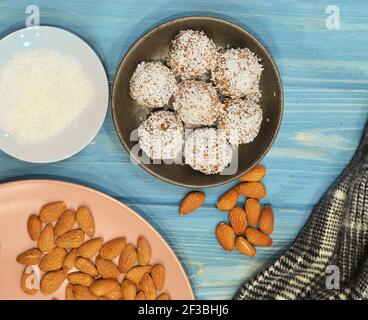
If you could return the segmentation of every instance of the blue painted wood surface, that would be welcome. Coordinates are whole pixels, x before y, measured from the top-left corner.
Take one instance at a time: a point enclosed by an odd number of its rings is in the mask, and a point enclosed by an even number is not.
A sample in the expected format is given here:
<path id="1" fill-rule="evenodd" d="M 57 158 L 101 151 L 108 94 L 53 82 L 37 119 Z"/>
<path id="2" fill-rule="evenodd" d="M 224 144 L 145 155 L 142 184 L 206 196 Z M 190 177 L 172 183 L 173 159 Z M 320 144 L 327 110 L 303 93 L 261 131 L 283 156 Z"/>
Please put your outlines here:
<path id="1" fill-rule="evenodd" d="M 120 60 L 132 43 L 153 26 L 171 18 L 185 15 L 200 14 L 222 17 L 240 24 L 260 39 L 268 48 L 274 57 L 280 71 L 285 91 L 285 112 L 282 127 L 276 142 L 264 161 L 268 171 L 265 182 L 269 191 L 264 203 L 272 203 L 276 214 L 276 229 L 273 235 L 274 247 L 260 249 L 256 258 L 246 258 L 235 253 L 228 254 L 221 250 L 215 241 L 214 228 L 218 222 L 227 218 L 213 207 L 217 198 L 229 185 L 206 190 L 207 200 L 206 205 L 194 214 L 183 217 L 178 217 L 177 208 L 180 200 L 188 190 L 158 180 L 130 162 L 129 157 L 119 142 L 114 130 L 110 113 L 95 141 L 79 154 L 65 161 L 47 165 L 34 165 L 18 161 L 0 152 L 0 180 L 5 181 L 24 178 L 55 178 L 82 183 L 112 195 L 132 207 L 157 228 L 170 244 L 184 265 L 198 299 L 230 299 L 239 285 L 277 257 L 289 246 L 308 217 L 314 204 L 346 165 L 358 144 L 368 113 L 368 2 L 364 0 L 347 1 L 295 0 L 262 1 L 254 0 L 182 0 L 120 0 L 100 1 L 78 0 L 48 1 L 0 0 L 0 36 L 24 25 L 26 5 L 37 4 L 41 11 L 41 23 L 64 27 L 78 34 L 91 43 L 101 57 L 106 67 L 110 82 L 114 76 Z M 341 22 L 339 30 L 328 30 L 325 25 L 326 6 L 332 4 L 340 8 Z"/>

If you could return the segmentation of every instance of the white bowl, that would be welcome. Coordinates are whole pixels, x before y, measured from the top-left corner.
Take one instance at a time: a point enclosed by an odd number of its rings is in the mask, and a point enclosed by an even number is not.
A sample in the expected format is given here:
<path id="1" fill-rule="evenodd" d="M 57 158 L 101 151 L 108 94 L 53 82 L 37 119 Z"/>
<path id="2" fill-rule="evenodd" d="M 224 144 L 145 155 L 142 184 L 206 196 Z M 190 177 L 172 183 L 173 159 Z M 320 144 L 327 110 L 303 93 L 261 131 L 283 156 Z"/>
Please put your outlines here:
<path id="1" fill-rule="evenodd" d="M 92 48 L 85 42 L 75 35 L 65 30 L 54 27 L 45 26 L 20 29 L 10 34 L 0 40 L 0 67 L 10 59 L 14 54 L 23 50 L 47 48 L 69 55 L 77 59 L 80 63 L 81 67 L 92 81 L 94 93 L 94 98 L 73 123 L 70 127 L 43 143 L 38 145 L 21 145 L 10 135 L 4 132 L 0 126 L 0 149 L 12 156 L 24 161 L 38 163 L 46 163 L 53 162 L 65 159 L 79 152 L 91 142 L 97 134 L 102 125 L 107 113 L 109 98 L 109 93 L 108 80 L 103 66 L 99 58 Z"/>

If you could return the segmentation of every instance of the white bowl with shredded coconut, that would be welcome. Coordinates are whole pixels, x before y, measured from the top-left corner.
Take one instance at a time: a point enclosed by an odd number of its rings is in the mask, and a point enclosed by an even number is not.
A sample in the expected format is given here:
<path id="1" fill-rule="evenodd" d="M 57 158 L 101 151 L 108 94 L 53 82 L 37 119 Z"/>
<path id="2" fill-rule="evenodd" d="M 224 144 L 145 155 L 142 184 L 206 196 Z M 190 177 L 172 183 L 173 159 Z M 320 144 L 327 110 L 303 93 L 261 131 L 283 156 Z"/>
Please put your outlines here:
<path id="1" fill-rule="evenodd" d="M 58 28 L 42 26 L 38 28 L 28 28 L 19 30 L 7 36 L 0 41 L 0 149 L 17 158 L 25 161 L 38 163 L 53 162 L 67 158 L 77 153 L 92 141 L 102 125 L 107 111 L 109 96 L 108 83 L 105 71 L 101 62 L 95 52 L 82 40 L 70 32 Z"/>

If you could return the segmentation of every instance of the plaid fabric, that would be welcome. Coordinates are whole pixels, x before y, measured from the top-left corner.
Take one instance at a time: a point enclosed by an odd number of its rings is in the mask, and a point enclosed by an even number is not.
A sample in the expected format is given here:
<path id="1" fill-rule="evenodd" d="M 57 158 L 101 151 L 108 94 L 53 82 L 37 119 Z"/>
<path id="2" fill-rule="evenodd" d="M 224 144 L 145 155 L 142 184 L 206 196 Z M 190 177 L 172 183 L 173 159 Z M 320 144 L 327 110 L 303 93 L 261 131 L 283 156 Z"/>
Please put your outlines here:
<path id="1" fill-rule="evenodd" d="M 315 207 L 310 218 L 290 248 L 279 259 L 253 279 L 242 286 L 233 298 L 238 300 L 257 299 L 368 299 L 368 175 L 368 127 L 366 127 L 364 136 L 358 149 L 350 163 L 336 182 L 326 193 Z M 326 279 L 330 274 L 326 272 L 326 268 L 331 265 L 338 266 L 340 278 L 340 290 L 327 290 L 326 285 Z"/>

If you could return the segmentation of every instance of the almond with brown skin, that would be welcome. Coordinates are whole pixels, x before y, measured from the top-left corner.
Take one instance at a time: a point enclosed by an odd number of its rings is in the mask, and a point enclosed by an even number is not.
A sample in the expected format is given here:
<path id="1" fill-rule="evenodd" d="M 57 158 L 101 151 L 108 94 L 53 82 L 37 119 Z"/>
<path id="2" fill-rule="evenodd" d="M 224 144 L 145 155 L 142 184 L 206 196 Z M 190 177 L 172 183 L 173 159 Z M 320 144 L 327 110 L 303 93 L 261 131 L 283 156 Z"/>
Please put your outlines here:
<path id="1" fill-rule="evenodd" d="M 113 261 L 106 259 L 103 258 L 99 256 L 96 259 L 96 265 L 98 272 L 102 278 L 112 278 L 117 279 L 119 276 L 119 270 L 118 268 Z"/>
<path id="2" fill-rule="evenodd" d="M 75 296 L 76 300 L 98 300 L 98 297 L 92 293 L 90 289 L 88 287 L 80 286 L 82 285 L 77 285 L 73 287 L 74 298 Z"/>
<path id="3" fill-rule="evenodd" d="M 217 204 L 216 204 L 218 209 L 221 211 L 228 211 L 232 209 L 232 208 L 236 206 L 238 201 L 239 195 L 235 190 L 232 189 L 228 191 L 218 199 Z"/>
<path id="4" fill-rule="evenodd" d="M 113 287 L 109 292 L 105 294 L 105 297 L 109 299 L 110 300 L 118 300 L 122 298 L 122 289 L 120 284 L 116 281 Z"/>
<path id="5" fill-rule="evenodd" d="M 74 290 L 74 286 L 70 283 L 68 284 L 67 285 L 65 291 L 65 300 L 76 300 L 76 298 L 75 298 L 73 290 Z"/>
<path id="6" fill-rule="evenodd" d="M 69 210 L 64 211 L 56 223 L 54 229 L 55 235 L 56 237 L 60 236 L 64 234 L 72 229 L 75 223 L 75 213 L 74 211 L 69 209 Z"/>
<path id="7" fill-rule="evenodd" d="M 127 244 L 122 251 L 119 260 L 119 270 L 121 273 L 125 273 L 131 269 L 136 263 L 137 261 L 137 253 L 135 247 L 131 244 Z"/>
<path id="8" fill-rule="evenodd" d="M 139 283 L 139 287 L 141 290 L 145 295 L 148 301 L 149 300 L 155 300 L 157 293 L 157 291 L 152 278 L 151 277 L 148 273 L 145 273 Z"/>
<path id="9" fill-rule="evenodd" d="M 164 293 L 160 295 L 155 299 L 158 300 L 171 300 L 171 298 L 168 294 Z"/>
<path id="10" fill-rule="evenodd" d="M 93 283 L 94 279 L 93 277 L 88 274 L 81 272 L 72 272 L 74 273 L 69 273 L 67 276 L 68 281 L 74 285 L 81 285 L 87 287 L 88 287 Z"/>
<path id="11" fill-rule="evenodd" d="M 91 261 L 87 259 L 82 257 L 78 257 L 75 262 L 74 264 L 75 268 L 82 272 L 90 275 L 93 277 L 97 277 L 99 274 L 95 265 Z"/>
<path id="12" fill-rule="evenodd" d="M 95 223 L 92 214 L 88 208 L 84 206 L 82 206 L 78 208 L 76 215 L 76 219 L 77 223 L 81 229 L 82 230 L 90 237 L 93 237 L 95 232 Z"/>
<path id="13" fill-rule="evenodd" d="M 242 254 L 248 256 L 256 256 L 256 251 L 252 244 L 249 243 L 245 238 L 241 237 L 237 237 L 235 242 L 235 246 L 238 251 Z"/>
<path id="14" fill-rule="evenodd" d="M 43 271 L 54 271 L 62 268 L 63 267 L 63 263 L 67 255 L 67 251 L 63 248 L 58 247 L 54 247 L 50 252 L 43 256 L 43 257 L 39 265 L 39 268 Z"/>
<path id="15" fill-rule="evenodd" d="M 244 182 L 235 187 L 235 191 L 239 194 L 249 198 L 254 198 L 259 199 L 263 198 L 266 194 L 266 190 L 264 186 L 261 182 Z"/>
<path id="16" fill-rule="evenodd" d="M 137 288 L 135 284 L 129 280 L 124 280 L 122 283 L 121 289 L 122 291 L 122 299 L 125 300 L 135 300 L 136 298 L 137 292 Z"/>
<path id="17" fill-rule="evenodd" d="M 258 230 L 253 228 L 247 228 L 245 232 L 246 238 L 250 243 L 256 246 L 265 247 L 271 246 L 272 244 L 272 240 L 269 236 Z"/>
<path id="18" fill-rule="evenodd" d="M 113 279 L 98 279 L 91 284 L 90 289 L 93 294 L 97 296 L 104 296 L 112 290 L 113 290 L 114 286 L 116 285 L 117 281 Z"/>
<path id="19" fill-rule="evenodd" d="M 259 229 L 264 233 L 268 235 L 269 235 L 273 232 L 274 226 L 274 216 L 272 208 L 268 205 L 262 209 L 258 224 L 259 224 Z"/>
<path id="20" fill-rule="evenodd" d="M 36 265 L 40 263 L 42 254 L 40 250 L 36 248 L 32 248 L 24 252 L 17 256 L 16 261 L 21 264 L 26 265 Z"/>
<path id="21" fill-rule="evenodd" d="M 59 219 L 59 218 L 65 210 L 66 208 L 66 204 L 62 201 L 56 201 L 58 202 L 49 203 L 43 206 L 40 211 L 39 216 L 40 220 L 44 223 L 50 223 L 54 222 Z"/>
<path id="22" fill-rule="evenodd" d="M 103 244 L 103 239 L 101 238 L 93 238 L 95 239 L 91 239 L 83 243 L 79 248 L 79 255 L 85 258 L 89 259 L 97 255 Z"/>
<path id="23" fill-rule="evenodd" d="M 151 247 L 149 243 L 143 236 L 139 236 L 137 242 L 137 255 L 138 263 L 141 265 L 148 265 L 151 259 L 152 252 L 151 251 Z"/>
<path id="24" fill-rule="evenodd" d="M 135 301 L 136 300 L 147 300 L 146 296 L 145 296 L 144 292 L 141 291 L 137 293 Z"/>
<path id="25" fill-rule="evenodd" d="M 186 195 L 184 199 L 183 199 L 179 209 L 179 213 L 182 215 L 185 215 L 196 210 L 202 206 L 205 201 L 205 195 L 203 192 L 195 191 L 196 192 L 191 192 Z"/>
<path id="26" fill-rule="evenodd" d="M 235 236 L 234 230 L 227 224 L 221 223 L 217 225 L 216 230 L 216 236 L 220 245 L 227 251 L 232 251 L 234 246 Z"/>
<path id="27" fill-rule="evenodd" d="M 240 235 L 244 234 L 246 227 L 247 223 L 247 219 L 245 211 L 241 208 L 239 207 L 235 207 L 230 210 L 229 217 L 230 223 L 236 235 Z"/>
<path id="28" fill-rule="evenodd" d="M 38 216 L 36 215 L 30 215 L 27 222 L 27 227 L 28 233 L 31 239 L 35 241 L 38 240 L 39 237 L 42 229 L 42 223 Z"/>
<path id="29" fill-rule="evenodd" d="M 69 252 L 64 260 L 63 265 L 63 269 L 66 273 L 67 272 L 72 269 L 77 258 L 78 253 L 78 249 L 74 248 Z"/>
<path id="30" fill-rule="evenodd" d="M 54 236 L 54 232 L 52 224 L 48 223 L 45 227 L 41 232 L 41 233 L 38 239 L 38 248 L 39 248 L 41 252 L 47 252 L 51 251 L 54 247 L 55 245 Z"/>
<path id="31" fill-rule="evenodd" d="M 109 241 L 104 244 L 101 248 L 99 252 L 99 253 L 102 258 L 112 260 L 119 256 L 124 248 L 126 244 L 126 239 L 122 237 L 118 238 L 116 238 Z"/>
<path id="32" fill-rule="evenodd" d="M 134 284 L 138 285 L 142 277 L 145 273 L 150 273 L 152 269 L 152 266 L 148 265 L 144 266 L 137 266 L 133 268 L 126 273 L 125 279 L 132 281 Z"/>
<path id="33" fill-rule="evenodd" d="M 28 271 L 28 267 L 26 267 L 23 272 L 21 277 L 21 281 L 20 285 L 23 292 L 29 295 L 35 295 L 38 291 L 38 289 L 34 287 L 35 283 L 34 272 L 33 270 L 29 272 Z M 32 277 L 31 281 L 27 280 L 31 277 Z M 28 287 L 31 286 L 28 284 L 31 284 L 32 288 Z"/>
<path id="34" fill-rule="evenodd" d="M 64 271 L 60 270 L 55 270 L 57 271 L 52 271 L 45 273 L 41 279 L 40 284 L 40 288 L 43 294 L 51 294 L 55 292 L 62 284 L 66 278 L 66 274 Z"/>
<path id="35" fill-rule="evenodd" d="M 157 265 L 154 265 L 151 271 L 151 276 L 157 290 L 160 291 L 164 288 L 165 280 L 165 270 L 164 266 L 160 264 L 155 264 Z"/>
<path id="36" fill-rule="evenodd" d="M 83 243 L 84 239 L 84 233 L 82 230 L 76 229 L 77 230 L 72 230 L 56 238 L 55 242 L 57 246 L 68 249 L 75 248 L 77 248 Z"/>
<path id="37" fill-rule="evenodd" d="M 260 216 L 261 210 L 261 205 L 257 199 L 249 198 L 248 198 L 245 203 L 245 208 L 248 224 L 253 227 L 257 225 Z"/>
<path id="38" fill-rule="evenodd" d="M 250 170 L 238 178 L 242 181 L 251 182 L 256 182 L 261 181 L 266 174 L 266 170 L 264 166 L 262 164 L 258 164 L 255 166 Z"/>

